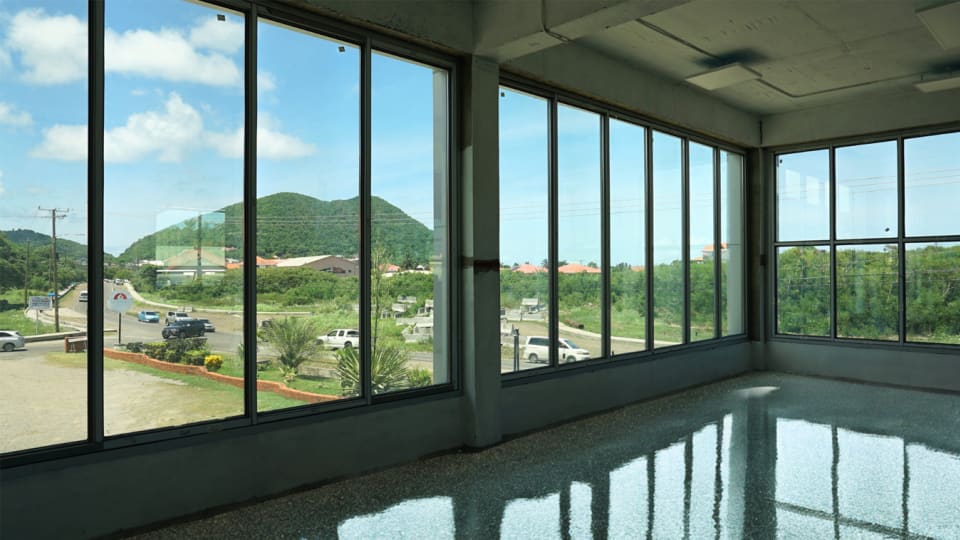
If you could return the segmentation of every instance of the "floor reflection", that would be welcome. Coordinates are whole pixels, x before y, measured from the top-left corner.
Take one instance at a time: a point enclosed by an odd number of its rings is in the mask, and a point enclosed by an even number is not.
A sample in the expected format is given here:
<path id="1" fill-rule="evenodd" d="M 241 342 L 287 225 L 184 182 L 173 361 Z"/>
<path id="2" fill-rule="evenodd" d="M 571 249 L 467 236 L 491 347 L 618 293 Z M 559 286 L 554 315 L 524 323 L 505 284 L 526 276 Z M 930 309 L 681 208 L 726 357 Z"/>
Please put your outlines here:
<path id="1" fill-rule="evenodd" d="M 478 453 L 447 455 L 143 535 L 149 538 L 203 537 L 233 529 L 252 536 L 312 538 L 592 538 L 596 539 L 843 538 L 960 538 L 960 397 L 791 376 L 766 374 L 747 376 L 536 433 Z"/>

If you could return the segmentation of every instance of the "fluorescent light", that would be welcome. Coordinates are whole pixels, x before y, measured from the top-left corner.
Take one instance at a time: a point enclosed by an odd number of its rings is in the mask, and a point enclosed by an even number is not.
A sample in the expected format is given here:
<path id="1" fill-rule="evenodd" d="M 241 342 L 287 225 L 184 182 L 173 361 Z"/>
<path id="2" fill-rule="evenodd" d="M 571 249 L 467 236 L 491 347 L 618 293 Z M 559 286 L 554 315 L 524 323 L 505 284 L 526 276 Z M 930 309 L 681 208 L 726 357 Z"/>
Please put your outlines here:
<path id="1" fill-rule="evenodd" d="M 943 78 L 923 81 L 915 83 L 914 86 L 919 90 L 926 93 L 960 88 L 960 75 Z"/>
<path id="2" fill-rule="evenodd" d="M 916 12 L 917 16 L 944 50 L 960 47 L 960 1 Z"/>
<path id="3" fill-rule="evenodd" d="M 755 71 L 746 67 L 739 63 L 734 63 L 686 78 L 685 80 L 690 83 L 707 90 L 714 90 L 742 83 L 751 80 L 759 79 L 761 75 Z"/>

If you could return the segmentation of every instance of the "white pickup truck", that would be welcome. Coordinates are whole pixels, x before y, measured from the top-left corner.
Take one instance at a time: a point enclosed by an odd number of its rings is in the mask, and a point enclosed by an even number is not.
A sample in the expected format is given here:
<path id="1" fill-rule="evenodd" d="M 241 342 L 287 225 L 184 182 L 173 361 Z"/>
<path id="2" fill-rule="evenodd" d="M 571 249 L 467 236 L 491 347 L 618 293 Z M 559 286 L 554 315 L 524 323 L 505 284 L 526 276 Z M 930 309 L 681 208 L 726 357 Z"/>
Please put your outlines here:
<path id="1" fill-rule="evenodd" d="M 336 350 L 342 348 L 348 348 L 359 345 L 360 339 L 360 334 L 358 330 L 354 329 L 335 329 L 322 336 L 318 337 L 316 341 L 325 348 Z"/>

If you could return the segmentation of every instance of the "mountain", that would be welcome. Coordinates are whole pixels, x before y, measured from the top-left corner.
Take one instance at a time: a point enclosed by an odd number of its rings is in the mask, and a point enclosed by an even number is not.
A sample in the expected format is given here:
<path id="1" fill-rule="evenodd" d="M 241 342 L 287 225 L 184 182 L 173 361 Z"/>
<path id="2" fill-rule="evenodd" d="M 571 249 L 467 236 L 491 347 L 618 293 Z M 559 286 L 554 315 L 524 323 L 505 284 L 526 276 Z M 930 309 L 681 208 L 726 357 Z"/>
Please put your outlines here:
<path id="1" fill-rule="evenodd" d="M 266 258 L 280 257 L 284 258 L 315 255 L 340 255 L 353 258 L 358 252 L 358 228 L 359 198 L 327 201 L 296 193 L 277 193 L 257 199 L 258 226 L 257 235 L 257 254 Z M 242 251 L 242 203 L 235 203 L 219 210 L 190 219 L 138 239 L 117 258 L 121 261 L 133 261 L 139 259 L 162 259 L 197 245 L 198 237 L 202 246 L 225 246 L 227 258 L 240 258 Z M 433 248 L 433 233 L 426 226 L 410 217 L 397 207 L 378 197 L 372 197 L 374 245 L 382 245 L 391 261 L 412 261 L 427 263 Z"/>
<path id="2" fill-rule="evenodd" d="M 0 231 L 0 234 L 4 235 L 10 243 L 20 246 L 24 246 L 29 243 L 34 250 L 50 246 L 51 241 L 51 237 L 45 234 L 26 229 L 14 229 L 16 230 Z M 87 257 L 87 245 L 70 240 L 58 237 L 57 242 L 57 251 L 59 256 L 77 260 L 85 260 Z M 104 253 L 105 260 L 110 261 L 114 258 L 111 254 Z"/>

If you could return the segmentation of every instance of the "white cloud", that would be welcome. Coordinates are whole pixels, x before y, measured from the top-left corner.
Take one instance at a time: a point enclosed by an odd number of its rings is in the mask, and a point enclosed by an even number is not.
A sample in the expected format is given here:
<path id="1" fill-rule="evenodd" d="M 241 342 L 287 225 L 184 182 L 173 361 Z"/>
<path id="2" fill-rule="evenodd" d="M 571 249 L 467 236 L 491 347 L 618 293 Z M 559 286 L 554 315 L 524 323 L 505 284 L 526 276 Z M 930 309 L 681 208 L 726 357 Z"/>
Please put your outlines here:
<path id="1" fill-rule="evenodd" d="M 83 125 L 64 125 L 58 124 L 43 130 L 43 139 L 39 146 L 33 149 L 29 154 L 34 157 L 65 161 L 74 161 L 85 160 L 87 155 L 87 127 Z"/>
<path id="2" fill-rule="evenodd" d="M 171 92 L 162 111 L 149 111 L 129 116 L 124 125 L 107 130 L 104 135 L 104 161 L 109 162 L 132 162 L 155 154 L 160 161 L 180 162 L 189 151 L 203 145 L 212 148 L 224 157 L 238 158 L 243 156 L 243 128 L 230 132 L 205 132 L 201 114 L 175 93 Z M 44 130 L 42 143 L 31 151 L 31 157 L 69 161 L 84 160 L 87 156 L 87 127 L 80 125 L 55 125 Z M 276 122 L 263 114 L 258 121 L 258 156 L 265 159 L 293 159 L 313 154 L 317 150 L 314 146 L 295 137 L 281 132 Z"/>
<path id="3" fill-rule="evenodd" d="M 185 153 L 202 137 L 203 125 L 200 114 L 192 107 L 183 101 L 177 93 L 171 93 L 163 111 L 151 111 L 131 115 L 124 125 L 108 130 L 104 134 L 104 161 L 109 162 L 127 162 L 137 160 L 151 154 L 157 154 L 160 161 L 180 161 Z M 43 131 L 43 142 L 30 153 L 35 157 L 70 161 L 87 159 L 87 126 L 56 125 Z"/>
<path id="4" fill-rule="evenodd" d="M 7 45 L 11 50 L 20 53 L 20 61 L 25 70 L 21 77 L 28 83 L 46 85 L 66 83 L 81 79 L 86 75 L 87 63 L 87 32 L 86 23 L 71 15 L 47 16 L 42 9 L 30 9 L 21 11 L 11 19 L 7 40 Z M 9 63 L 9 56 L 0 51 L 0 64 Z"/>
<path id="5" fill-rule="evenodd" d="M 205 17 L 197 21 L 198 25 L 191 29 L 189 37 L 190 43 L 200 48 L 210 49 L 229 54 L 235 53 L 243 47 L 244 41 L 244 28 L 242 23 L 229 19 L 222 21 L 218 20 L 214 17 Z"/>
<path id="6" fill-rule="evenodd" d="M 257 83 L 258 93 L 263 93 L 272 91 L 276 89 L 276 79 L 272 72 L 260 70 L 257 75 Z"/>
<path id="7" fill-rule="evenodd" d="M 307 143 L 296 137 L 280 132 L 278 123 L 269 116 L 261 114 L 258 118 L 257 136 L 258 134 L 257 155 L 258 159 L 271 159 L 280 160 L 301 158 L 315 153 L 316 149 L 314 145 Z M 206 142 L 224 157 L 238 158 L 243 156 L 243 131 L 241 127 L 236 131 L 224 133 L 208 133 Z"/>
<path id="8" fill-rule="evenodd" d="M 0 101 L 0 124 L 10 125 L 19 127 L 31 125 L 33 121 L 31 115 L 25 111 L 18 111 L 14 105 Z"/>
<path id="9" fill-rule="evenodd" d="M 187 150 L 202 136 L 203 122 L 200 114 L 176 93 L 171 93 L 167 101 L 163 112 L 152 111 L 130 115 L 125 125 L 106 131 L 104 137 L 104 159 L 108 162 L 123 162 L 134 161 L 149 154 L 158 153 L 161 161 L 180 161 Z"/>
<path id="10" fill-rule="evenodd" d="M 157 32 L 145 30 L 131 30 L 121 34 L 108 29 L 105 35 L 105 67 L 108 72 L 114 72 L 159 78 L 176 82 L 189 82 L 220 86 L 240 85 L 241 79 L 240 71 L 233 61 L 219 53 L 204 54 L 197 51 L 179 31 L 164 29 Z"/>

